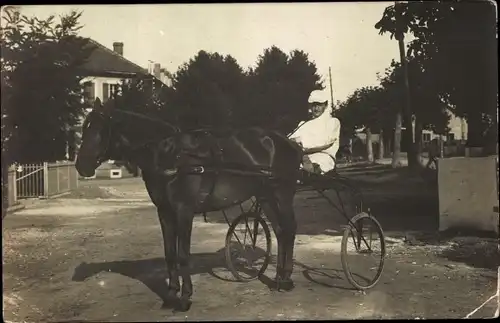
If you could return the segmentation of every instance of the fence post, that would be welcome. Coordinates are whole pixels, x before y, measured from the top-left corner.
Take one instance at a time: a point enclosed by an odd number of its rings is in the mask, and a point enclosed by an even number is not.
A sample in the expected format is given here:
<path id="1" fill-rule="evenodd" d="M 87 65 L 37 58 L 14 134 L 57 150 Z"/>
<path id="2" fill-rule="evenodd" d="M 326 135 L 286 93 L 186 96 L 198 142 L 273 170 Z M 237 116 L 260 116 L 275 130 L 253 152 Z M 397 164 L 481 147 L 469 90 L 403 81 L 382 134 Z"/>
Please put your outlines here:
<path id="1" fill-rule="evenodd" d="M 67 183 L 68 191 L 71 191 L 72 190 L 71 185 L 71 179 L 70 166 L 68 162 L 66 162 L 67 174 Z"/>
<path id="2" fill-rule="evenodd" d="M 57 193 L 55 194 L 59 194 L 60 192 L 60 184 L 59 167 L 59 162 L 56 162 L 55 168 L 56 172 L 57 189 Z"/>
<path id="3" fill-rule="evenodd" d="M 43 196 L 46 198 L 50 197 L 49 196 L 49 177 L 48 166 L 48 162 L 43 162 L 43 171 L 44 185 L 44 189 Z"/>
<path id="4" fill-rule="evenodd" d="M 79 186 L 79 175 L 76 169 L 76 166 L 74 162 L 73 165 L 73 171 L 75 174 L 76 185 L 75 188 L 78 188 Z"/>
<path id="5" fill-rule="evenodd" d="M 12 186 L 13 192 L 13 203 L 16 204 L 17 204 L 17 172 L 14 167 L 12 167 L 13 173 L 13 182 Z M 11 169 L 10 167 L 9 170 Z"/>

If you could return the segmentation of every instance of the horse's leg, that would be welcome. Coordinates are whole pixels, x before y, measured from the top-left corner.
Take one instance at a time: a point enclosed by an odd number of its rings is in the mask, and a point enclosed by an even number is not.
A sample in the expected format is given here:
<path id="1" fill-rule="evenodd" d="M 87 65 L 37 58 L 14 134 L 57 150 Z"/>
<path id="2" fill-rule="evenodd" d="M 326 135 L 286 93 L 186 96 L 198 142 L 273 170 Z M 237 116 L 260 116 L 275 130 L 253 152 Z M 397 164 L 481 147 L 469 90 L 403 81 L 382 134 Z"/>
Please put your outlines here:
<path id="1" fill-rule="evenodd" d="M 176 223 L 176 219 L 171 209 L 167 207 L 159 207 L 158 212 L 163 238 L 165 258 L 166 262 L 168 278 L 168 290 L 166 299 L 164 299 L 163 307 L 168 308 L 174 306 L 177 298 L 177 294 L 180 290 L 179 273 L 177 269 L 177 246 Z"/>
<path id="2" fill-rule="evenodd" d="M 190 207 L 182 205 L 177 207 L 178 246 L 178 255 L 179 269 L 182 280 L 182 284 L 181 295 L 178 310 L 181 311 L 188 311 L 191 305 L 191 297 L 193 293 L 193 288 L 190 270 L 190 253 L 191 237 L 194 214 L 194 210 Z"/>
<path id="3" fill-rule="evenodd" d="M 283 238 L 282 229 L 278 220 L 277 209 L 276 203 L 271 195 L 268 201 L 262 204 L 263 211 L 270 222 L 276 236 L 278 246 L 277 247 L 277 251 L 276 276 L 276 284 L 275 288 L 279 290 L 280 288 L 280 281 L 279 277 L 283 277 L 283 271 L 285 260 L 285 252 Z"/>
<path id="4" fill-rule="evenodd" d="M 293 269 L 293 253 L 296 228 L 296 223 L 293 208 L 293 203 L 294 189 L 288 189 L 285 191 L 274 191 L 267 199 L 268 201 L 262 206 L 275 232 L 277 238 L 278 246 L 276 284 L 277 289 L 289 290 L 293 289 L 294 285 L 291 276 Z"/>
<path id="5" fill-rule="evenodd" d="M 293 201 L 295 193 L 295 189 L 292 184 L 291 186 L 284 186 L 277 189 L 275 193 L 278 210 L 277 212 L 279 225 L 282 229 L 282 240 L 284 256 L 282 272 L 279 278 L 281 287 L 285 290 L 291 290 L 294 286 L 291 276 L 293 271 L 293 259 L 294 245 L 297 227 L 293 205 Z"/>
<path id="6" fill-rule="evenodd" d="M 283 280 L 292 282 L 291 277 L 293 270 L 293 260 L 294 246 L 297 229 L 297 225 L 293 205 L 293 201 L 295 193 L 296 192 L 287 190 L 280 193 L 281 199 L 279 204 L 280 208 L 280 213 L 283 224 L 282 226 L 286 228 L 284 233 L 285 243 L 285 260 L 283 276 Z M 293 288 L 293 284 L 291 287 Z"/>

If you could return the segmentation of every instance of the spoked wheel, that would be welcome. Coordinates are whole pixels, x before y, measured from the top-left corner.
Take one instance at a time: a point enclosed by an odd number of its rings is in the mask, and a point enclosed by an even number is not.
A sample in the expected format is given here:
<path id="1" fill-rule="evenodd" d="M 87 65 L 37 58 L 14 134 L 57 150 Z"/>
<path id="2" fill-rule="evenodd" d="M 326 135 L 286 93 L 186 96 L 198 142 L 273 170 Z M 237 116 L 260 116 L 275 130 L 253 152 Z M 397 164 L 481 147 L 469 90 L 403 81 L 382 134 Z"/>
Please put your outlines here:
<path id="1" fill-rule="evenodd" d="M 269 228 L 266 222 L 259 213 L 253 212 L 244 213 L 237 217 L 230 225 L 226 238 L 225 254 L 227 267 L 233 274 L 234 278 L 240 281 L 249 281 L 260 277 L 265 271 L 271 259 L 271 236 Z"/>
<path id="2" fill-rule="evenodd" d="M 324 183 L 326 183 L 325 188 L 334 191 L 337 197 L 337 203 L 334 203 L 334 207 L 339 211 L 345 216 L 352 217 L 362 212 L 363 212 L 363 196 L 360 190 L 347 178 L 337 175 L 330 175 L 328 174 L 324 177 L 328 180 Z"/>
<path id="3" fill-rule="evenodd" d="M 353 206 L 356 213 L 354 214 L 358 214 L 362 212 L 363 212 L 363 197 L 360 190 L 352 184 L 346 181 L 344 184 L 347 192 L 349 192 L 351 199 L 351 203 Z"/>
<path id="4" fill-rule="evenodd" d="M 379 223 L 375 218 L 364 212 L 362 212 L 353 217 L 350 224 L 345 228 L 341 246 L 341 261 L 346 277 L 351 284 L 359 290 L 366 290 L 376 285 L 380 278 L 384 267 L 385 251 L 385 238 L 381 227 Z"/>

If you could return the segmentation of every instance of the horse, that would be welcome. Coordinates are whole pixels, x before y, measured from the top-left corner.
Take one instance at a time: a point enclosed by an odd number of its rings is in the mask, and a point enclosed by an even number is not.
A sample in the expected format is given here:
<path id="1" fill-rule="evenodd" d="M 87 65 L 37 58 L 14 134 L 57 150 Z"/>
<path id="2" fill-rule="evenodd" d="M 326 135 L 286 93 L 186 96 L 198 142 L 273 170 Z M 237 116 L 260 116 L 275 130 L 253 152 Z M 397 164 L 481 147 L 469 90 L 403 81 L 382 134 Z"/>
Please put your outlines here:
<path id="1" fill-rule="evenodd" d="M 202 129 L 185 132 L 168 123 L 116 108 L 112 104 L 96 105 L 84 119 L 82 139 L 75 165 L 79 174 L 86 177 L 93 176 L 97 167 L 107 159 L 122 160 L 136 164 L 142 171 L 142 177 L 151 200 L 156 207 L 162 232 L 168 281 L 168 292 L 163 307 L 181 311 L 188 311 L 192 303 L 193 288 L 189 269 L 191 236 L 194 214 L 221 210 L 255 197 L 261 201 L 263 209 L 273 228 L 278 241 L 277 272 L 272 288 L 289 292 L 295 287 L 292 280 L 294 243 L 297 227 L 293 205 L 303 152 L 298 145 L 277 132 L 260 128 L 235 129 L 223 131 Z M 257 176 L 241 176 L 238 172 L 250 171 Z M 182 276 L 182 287 L 178 277 Z"/>

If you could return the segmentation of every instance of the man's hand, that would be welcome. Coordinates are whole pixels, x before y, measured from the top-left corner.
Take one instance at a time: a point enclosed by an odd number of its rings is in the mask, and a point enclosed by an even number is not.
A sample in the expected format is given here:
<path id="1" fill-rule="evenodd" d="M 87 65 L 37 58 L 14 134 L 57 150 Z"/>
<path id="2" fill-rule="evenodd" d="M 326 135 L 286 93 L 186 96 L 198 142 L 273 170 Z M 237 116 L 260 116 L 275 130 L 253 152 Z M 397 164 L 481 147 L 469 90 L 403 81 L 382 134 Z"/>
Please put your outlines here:
<path id="1" fill-rule="evenodd" d="M 304 153 L 307 154 L 312 154 L 320 152 L 329 148 L 336 142 L 336 138 L 332 143 L 318 147 L 311 148 L 305 149 L 304 148 Z"/>
<path id="2" fill-rule="evenodd" d="M 299 137 L 294 137 L 289 139 L 293 141 L 296 143 L 300 146 L 303 147 L 303 144 Z"/>

